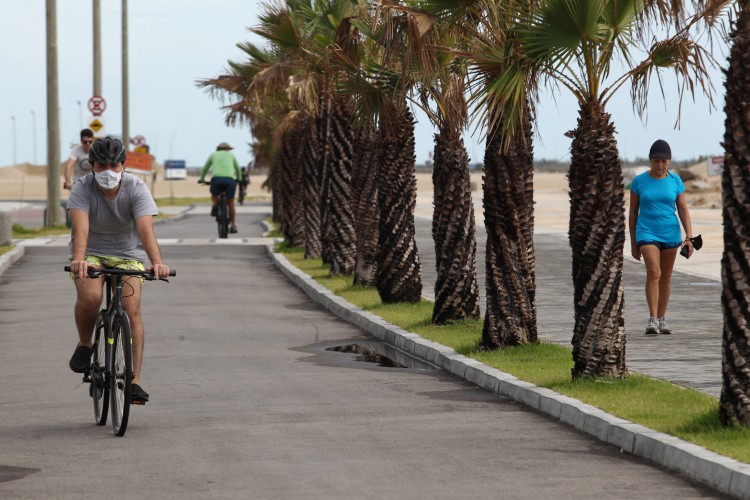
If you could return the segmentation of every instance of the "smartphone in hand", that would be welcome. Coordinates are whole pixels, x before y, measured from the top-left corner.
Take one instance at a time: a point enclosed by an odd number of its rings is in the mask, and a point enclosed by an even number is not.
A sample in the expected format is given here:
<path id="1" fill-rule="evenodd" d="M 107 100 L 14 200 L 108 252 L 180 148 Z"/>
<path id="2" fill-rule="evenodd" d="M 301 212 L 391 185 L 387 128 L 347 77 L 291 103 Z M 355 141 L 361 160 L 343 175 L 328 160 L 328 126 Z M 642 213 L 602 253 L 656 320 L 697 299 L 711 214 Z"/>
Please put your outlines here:
<path id="1" fill-rule="evenodd" d="M 681 248 L 680 253 L 683 257 L 688 258 L 689 258 L 689 247 L 686 245 Z"/>

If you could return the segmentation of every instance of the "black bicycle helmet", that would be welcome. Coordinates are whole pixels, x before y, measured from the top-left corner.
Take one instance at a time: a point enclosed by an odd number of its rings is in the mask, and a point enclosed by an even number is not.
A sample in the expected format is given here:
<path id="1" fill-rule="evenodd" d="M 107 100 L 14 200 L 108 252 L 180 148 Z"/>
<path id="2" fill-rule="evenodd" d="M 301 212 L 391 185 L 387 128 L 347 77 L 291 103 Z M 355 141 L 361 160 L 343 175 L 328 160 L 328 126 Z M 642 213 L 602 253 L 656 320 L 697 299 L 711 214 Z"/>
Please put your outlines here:
<path id="1" fill-rule="evenodd" d="M 94 141 L 89 152 L 89 161 L 92 163 L 96 162 L 105 165 L 113 165 L 119 163 L 124 163 L 126 159 L 126 150 L 124 144 L 118 139 L 110 136 Z"/>

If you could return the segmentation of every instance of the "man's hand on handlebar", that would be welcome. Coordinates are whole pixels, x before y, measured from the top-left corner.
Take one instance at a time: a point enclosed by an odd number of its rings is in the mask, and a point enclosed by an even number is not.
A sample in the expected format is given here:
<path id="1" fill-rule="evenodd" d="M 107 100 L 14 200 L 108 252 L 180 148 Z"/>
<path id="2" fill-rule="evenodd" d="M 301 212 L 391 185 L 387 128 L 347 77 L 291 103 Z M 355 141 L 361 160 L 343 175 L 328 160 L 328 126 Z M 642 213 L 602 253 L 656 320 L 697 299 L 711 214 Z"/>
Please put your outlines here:
<path id="1" fill-rule="evenodd" d="M 146 269 L 154 274 L 155 279 L 165 279 L 169 276 L 170 270 L 168 265 L 162 264 L 155 264 Z"/>
<path id="2" fill-rule="evenodd" d="M 98 267 L 94 266 L 85 260 L 73 260 L 70 264 L 70 269 L 74 276 L 82 279 L 89 278 L 88 271 L 90 269 L 98 269 Z"/>

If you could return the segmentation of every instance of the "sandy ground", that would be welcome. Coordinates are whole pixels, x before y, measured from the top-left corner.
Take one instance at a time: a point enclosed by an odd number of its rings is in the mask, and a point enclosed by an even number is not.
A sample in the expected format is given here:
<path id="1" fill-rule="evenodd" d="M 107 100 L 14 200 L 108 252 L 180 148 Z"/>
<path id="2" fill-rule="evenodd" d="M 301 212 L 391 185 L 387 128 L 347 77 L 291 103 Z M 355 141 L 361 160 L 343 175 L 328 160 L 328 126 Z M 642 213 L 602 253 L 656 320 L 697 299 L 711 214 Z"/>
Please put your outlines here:
<path id="1" fill-rule="evenodd" d="M 723 247 L 720 186 L 719 177 L 705 177 L 705 165 L 700 164 L 690 168 L 696 175 L 696 179 L 685 183 L 688 200 L 695 234 L 702 234 L 705 246 L 688 260 L 678 256 L 676 268 L 698 275 L 720 279 L 720 260 Z M 564 236 L 567 232 L 569 212 L 569 202 L 566 176 L 561 173 L 537 173 L 535 177 L 535 231 L 539 233 L 558 233 Z M 30 201 L 46 199 L 46 167 L 23 164 L 17 166 L 0 168 L 0 200 Z M 197 178 L 191 177 L 185 180 L 165 181 L 160 174 L 154 182 L 151 176 L 144 177 L 156 198 L 181 197 L 208 197 L 208 187 L 197 184 Z M 422 217 L 432 217 L 432 182 L 430 173 L 418 173 L 417 178 L 418 193 L 416 215 Z M 482 197 L 482 173 L 473 173 L 471 177 L 477 224 L 483 224 Z M 252 175 L 248 196 L 271 196 L 260 187 L 266 179 L 266 175 Z M 629 258 L 630 243 L 626 240 L 625 255 Z M 67 198 L 67 191 L 60 189 L 61 198 Z"/>

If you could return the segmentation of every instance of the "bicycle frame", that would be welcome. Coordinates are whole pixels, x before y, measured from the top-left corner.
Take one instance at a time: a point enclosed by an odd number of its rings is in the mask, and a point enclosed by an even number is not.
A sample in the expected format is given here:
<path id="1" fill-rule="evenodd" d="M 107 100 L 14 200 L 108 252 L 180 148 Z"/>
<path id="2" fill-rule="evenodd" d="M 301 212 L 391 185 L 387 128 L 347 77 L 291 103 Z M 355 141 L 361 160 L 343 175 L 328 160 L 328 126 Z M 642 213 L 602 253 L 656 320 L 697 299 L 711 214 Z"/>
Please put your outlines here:
<path id="1" fill-rule="evenodd" d="M 106 275 L 105 282 L 106 295 L 105 308 L 107 320 L 105 331 L 106 335 L 105 358 L 105 362 L 107 378 L 111 375 L 114 364 L 114 351 L 112 348 L 114 341 L 114 323 L 116 318 L 121 320 L 124 316 L 129 322 L 129 318 L 125 312 L 122 300 L 123 279 L 123 275 Z M 117 289 L 115 295 L 116 301 L 112 300 L 113 288 Z M 132 372 L 132 358 L 130 369 Z M 106 380 L 107 384 L 111 381 Z"/>

